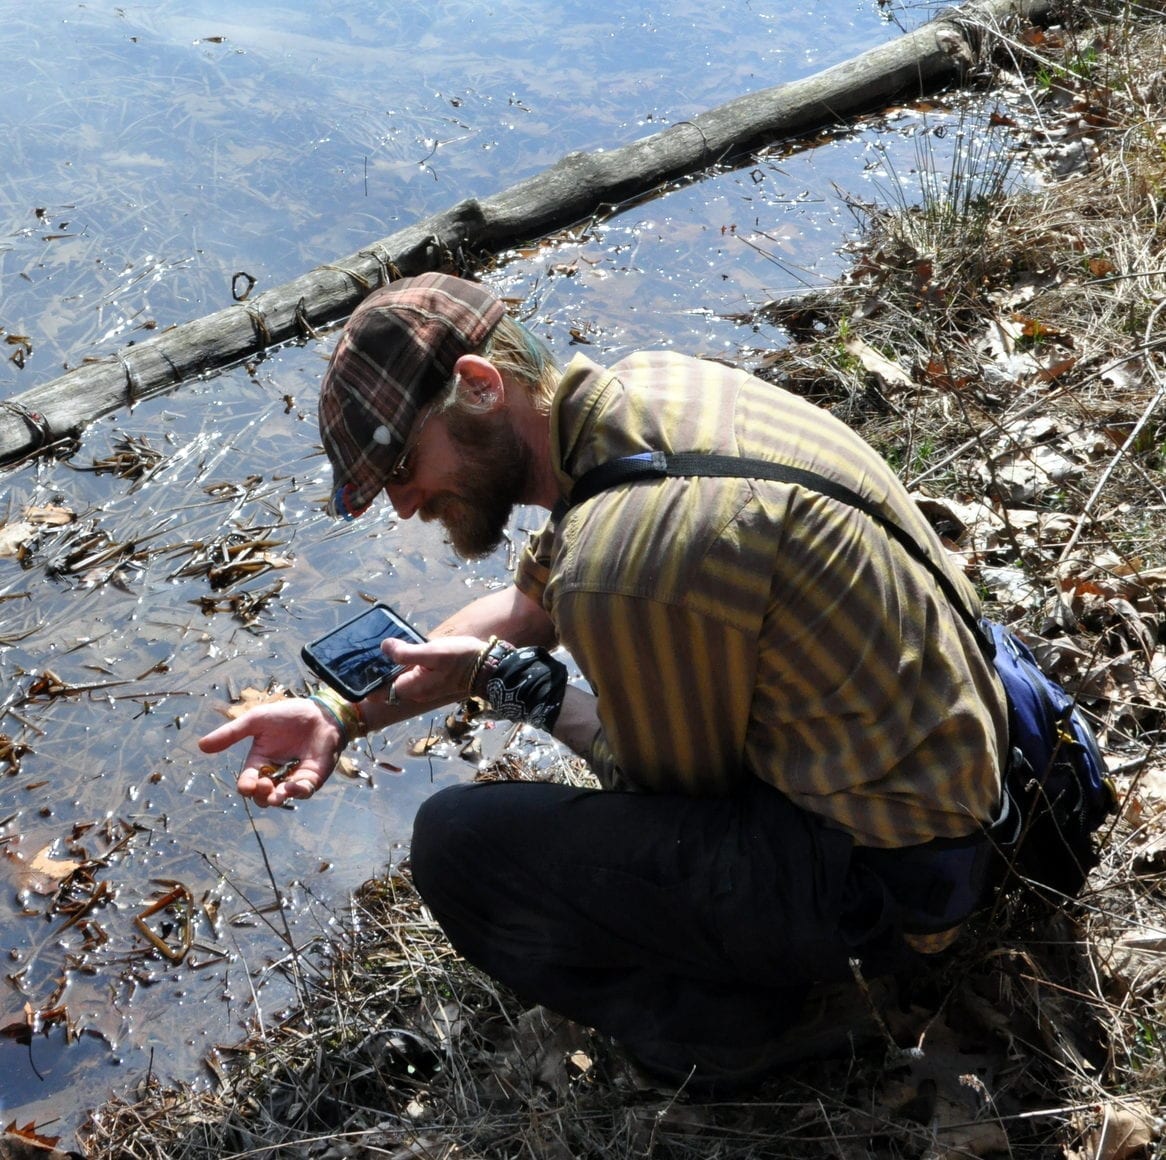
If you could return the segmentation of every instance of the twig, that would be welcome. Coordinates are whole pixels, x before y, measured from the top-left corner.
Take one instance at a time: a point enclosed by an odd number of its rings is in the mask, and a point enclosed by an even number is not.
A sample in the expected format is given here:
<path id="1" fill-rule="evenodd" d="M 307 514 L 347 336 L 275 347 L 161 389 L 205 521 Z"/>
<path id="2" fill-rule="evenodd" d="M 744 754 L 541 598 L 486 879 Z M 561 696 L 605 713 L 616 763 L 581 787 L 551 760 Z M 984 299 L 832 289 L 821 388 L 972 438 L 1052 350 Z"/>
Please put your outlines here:
<path id="1" fill-rule="evenodd" d="M 1118 451 L 1112 458 L 1083 507 L 1073 531 L 1058 560 L 1058 568 L 1063 566 L 1076 545 L 1090 513 L 1113 473 L 1130 448 L 1134 446 L 1142 431 L 1166 396 L 1166 384 L 1148 354 L 1153 348 L 1151 337 L 1157 318 L 1166 305 L 1165 300 L 1156 305 L 1147 321 L 1141 353 L 1144 357 L 1144 364 L 1157 384 L 1156 392 Z"/>
<path id="2" fill-rule="evenodd" d="M 299 951 L 295 944 L 287 917 L 284 897 L 277 882 L 266 851 L 265 845 L 255 824 L 254 817 L 247 799 L 241 798 L 251 828 L 257 842 L 261 857 L 275 897 L 293 969 L 293 979 L 299 1001 L 306 1009 L 306 992 L 300 967 Z"/>

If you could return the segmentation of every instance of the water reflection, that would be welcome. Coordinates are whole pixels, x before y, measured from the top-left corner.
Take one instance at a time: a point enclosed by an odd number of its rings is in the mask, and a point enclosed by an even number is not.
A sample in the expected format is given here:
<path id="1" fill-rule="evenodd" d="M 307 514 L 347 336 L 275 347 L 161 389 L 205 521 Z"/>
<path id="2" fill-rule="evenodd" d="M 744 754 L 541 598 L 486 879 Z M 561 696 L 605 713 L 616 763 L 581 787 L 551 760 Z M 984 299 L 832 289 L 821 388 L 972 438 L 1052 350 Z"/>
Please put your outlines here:
<path id="1" fill-rule="evenodd" d="M 356 4 L 234 7 L 217 2 L 114 6 L 49 3 L 27 25 L 15 10 L 0 29 L 6 60 L 25 62 L 0 76 L 0 103 L 8 129 L 0 246 L 4 262 L 4 328 L 30 331 L 34 352 L 23 375 L 0 365 L 0 390 L 136 336 L 146 324 L 169 325 L 228 304 L 232 273 L 245 268 L 266 289 L 469 196 L 484 196 L 546 167 L 570 149 L 611 148 L 739 94 L 833 64 L 893 33 L 874 1 L 817 3 L 798 13 L 754 5 L 680 3 L 665 17 L 649 7 L 536 2 L 429 6 Z"/>
<path id="2" fill-rule="evenodd" d="M 66 529 L 38 531 L 21 558 L 0 558 L 1 732 L 25 750 L 0 763 L 0 873 L 9 903 L 1 912 L 10 986 L 0 1012 L 0 1111 L 66 1135 L 111 1085 L 154 1075 L 196 1079 L 213 1044 L 235 1042 L 294 998 L 286 939 L 303 949 L 328 936 L 348 891 L 399 849 L 417 802 L 435 786 L 473 771 L 454 751 L 409 756 L 425 720 L 390 731 L 363 750 L 356 771 L 305 806 L 249 817 L 231 788 L 238 754 L 215 762 L 196 753 L 193 739 L 247 689 L 302 682 L 299 647 L 368 596 L 387 599 L 424 630 L 470 598 L 505 581 L 507 554 L 468 567 L 455 559 L 435 528 L 399 524 L 386 508 L 350 527 L 329 523 L 318 507 L 328 488 L 314 424 L 316 385 L 330 341 L 325 337 L 94 424 L 71 462 L 35 462 L 4 474 L 8 515 L 51 504 L 75 517 Z M 0 218 L 1 335 L 27 338 L 25 366 L 0 361 L 0 396 L 23 390 L 84 359 L 228 304 L 233 273 L 244 269 L 266 289 L 471 195 L 487 195 L 551 164 L 569 149 L 611 148 L 739 94 L 828 66 L 896 33 L 874 0 L 833 0 L 804 8 L 683 2 L 669 6 L 524 3 L 261 5 L 203 4 L 51 4 L 7 13 L 0 39 L 12 66 L 0 78 L 7 150 Z M 723 355 L 781 340 L 779 333 L 742 333 L 733 317 L 780 291 L 834 277 L 847 216 L 835 187 L 856 188 L 877 129 L 703 181 L 505 260 L 487 276 L 498 291 L 517 300 L 564 361 L 584 342 L 602 359 L 648 344 Z M 144 938 L 135 920 L 178 882 L 193 901 L 188 919 L 167 909 L 148 916 L 163 941 L 188 920 L 192 953 L 174 962 Z M 270 541 L 271 566 L 215 587 L 207 548 L 252 538 Z M 29 889 L 24 874 L 36 858 L 90 865 L 63 893 Z M 84 470 L 138 444 L 158 455 L 138 477 Z M 519 544 L 538 514 L 518 512 L 511 537 Z"/>

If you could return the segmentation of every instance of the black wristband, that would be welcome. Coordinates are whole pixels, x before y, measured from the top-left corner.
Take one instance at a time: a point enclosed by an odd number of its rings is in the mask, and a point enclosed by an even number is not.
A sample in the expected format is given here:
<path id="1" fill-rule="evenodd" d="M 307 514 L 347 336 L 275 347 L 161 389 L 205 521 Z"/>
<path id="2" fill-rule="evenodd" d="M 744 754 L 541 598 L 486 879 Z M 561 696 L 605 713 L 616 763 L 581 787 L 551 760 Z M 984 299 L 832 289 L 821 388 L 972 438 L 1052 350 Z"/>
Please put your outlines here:
<path id="1" fill-rule="evenodd" d="M 484 679 L 480 679 L 484 696 L 494 714 L 505 719 L 523 722 L 548 732 L 552 730 L 562 707 L 567 681 L 567 667 L 542 648 L 528 647 L 517 649 L 502 645 L 511 650 L 497 657 L 496 663 L 482 666 Z"/>

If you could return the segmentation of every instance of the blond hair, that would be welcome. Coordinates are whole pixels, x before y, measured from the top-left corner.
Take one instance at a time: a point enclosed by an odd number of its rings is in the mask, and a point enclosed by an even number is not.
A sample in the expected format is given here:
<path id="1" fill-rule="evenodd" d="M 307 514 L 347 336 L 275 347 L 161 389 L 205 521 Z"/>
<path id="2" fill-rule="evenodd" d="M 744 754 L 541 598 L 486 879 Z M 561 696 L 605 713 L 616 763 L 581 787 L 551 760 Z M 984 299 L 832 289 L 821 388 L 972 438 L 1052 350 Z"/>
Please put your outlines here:
<path id="1" fill-rule="evenodd" d="M 552 400 L 558 385 L 561 373 L 548 347 L 525 327 L 505 314 L 486 340 L 475 353 L 491 362 L 507 382 L 519 384 L 526 390 L 536 411 L 543 414 L 549 414 Z M 445 388 L 435 399 L 433 406 L 438 414 L 487 412 L 492 408 L 488 399 L 476 402 L 460 393 L 460 375 L 454 374 Z"/>
<path id="2" fill-rule="evenodd" d="M 560 371 L 548 347 L 522 324 L 505 314 L 477 353 L 488 359 L 502 374 L 522 384 L 527 390 L 537 410 L 549 414 L 551 401 L 558 386 Z"/>

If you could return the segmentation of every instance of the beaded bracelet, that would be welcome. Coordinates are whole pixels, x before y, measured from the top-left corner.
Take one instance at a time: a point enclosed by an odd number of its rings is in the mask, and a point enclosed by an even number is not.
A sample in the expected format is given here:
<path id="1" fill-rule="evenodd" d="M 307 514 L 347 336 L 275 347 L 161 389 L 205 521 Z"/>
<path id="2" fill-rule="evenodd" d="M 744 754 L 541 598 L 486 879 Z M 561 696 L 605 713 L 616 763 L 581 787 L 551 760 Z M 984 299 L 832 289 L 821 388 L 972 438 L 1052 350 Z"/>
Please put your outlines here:
<path id="1" fill-rule="evenodd" d="M 479 655 L 476 662 L 470 687 L 470 694 L 489 702 L 487 690 L 488 683 L 504 659 L 518 651 L 512 644 L 492 636 L 486 647 Z"/>
<path id="2" fill-rule="evenodd" d="M 567 682 L 567 667 L 542 648 L 528 647 L 518 649 L 499 641 L 487 654 L 479 681 L 486 701 L 495 715 L 512 721 L 523 722 L 551 733 L 563 704 Z"/>
<path id="3" fill-rule="evenodd" d="M 486 644 L 478 654 L 475 660 L 467 685 L 468 695 L 477 697 L 479 694 L 476 687 L 480 673 L 488 655 L 495 645 L 499 643 L 499 638 L 492 634 Z"/>

